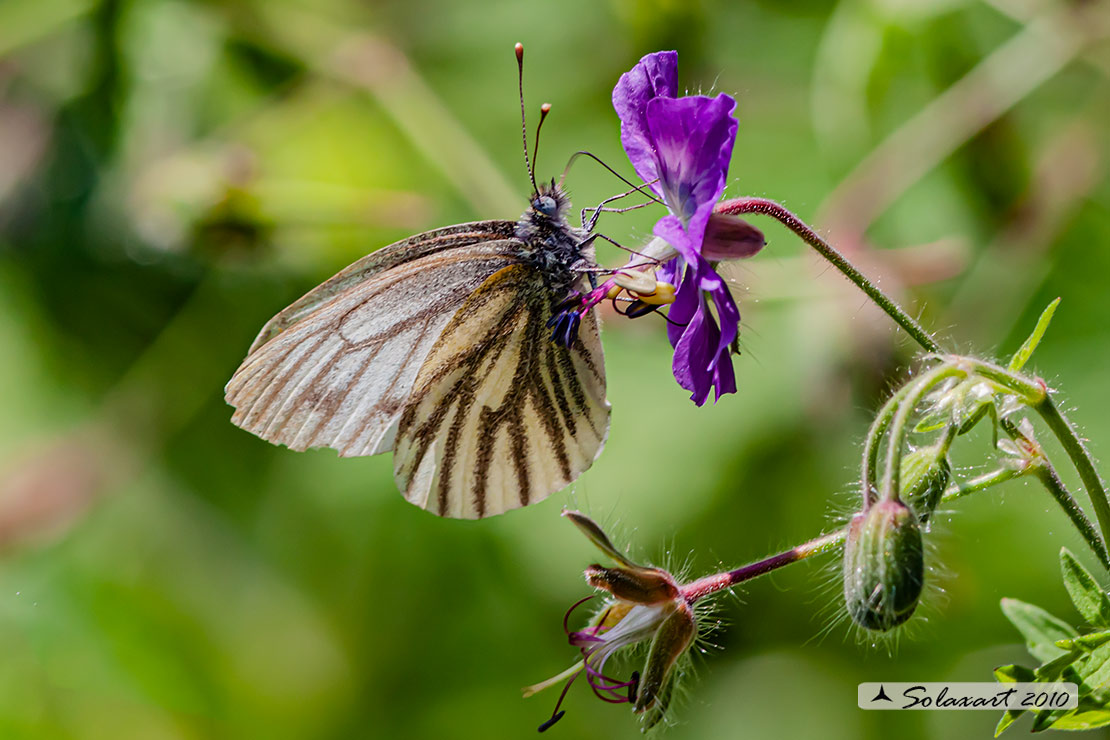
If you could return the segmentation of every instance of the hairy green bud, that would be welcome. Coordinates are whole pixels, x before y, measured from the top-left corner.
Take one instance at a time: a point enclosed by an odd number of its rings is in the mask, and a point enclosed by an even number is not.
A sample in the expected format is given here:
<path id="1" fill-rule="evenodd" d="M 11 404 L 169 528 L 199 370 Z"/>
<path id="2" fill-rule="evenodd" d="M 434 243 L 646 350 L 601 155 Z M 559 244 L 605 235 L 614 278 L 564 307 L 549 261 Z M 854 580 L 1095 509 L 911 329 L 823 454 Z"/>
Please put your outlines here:
<path id="1" fill-rule="evenodd" d="M 913 510 L 898 500 L 884 500 L 873 504 L 867 511 L 856 514 L 850 524 L 845 544 L 844 563 L 844 593 L 846 606 L 851 618 L 859 625 L 873 631 L 887 631 L 906 621 L 913 613 L 919 600 L 924 582 L 924 562 L 921 526 Z"/>
<path id="2" fill-rule="evenodd" d="M 943 450 L 944 444 L 938 443 L 917 449 L 904 456 L 901 461 L 901 497 L 913 510 L 922 524 L 927 524 L 951 479 L 951 466 Z"/>

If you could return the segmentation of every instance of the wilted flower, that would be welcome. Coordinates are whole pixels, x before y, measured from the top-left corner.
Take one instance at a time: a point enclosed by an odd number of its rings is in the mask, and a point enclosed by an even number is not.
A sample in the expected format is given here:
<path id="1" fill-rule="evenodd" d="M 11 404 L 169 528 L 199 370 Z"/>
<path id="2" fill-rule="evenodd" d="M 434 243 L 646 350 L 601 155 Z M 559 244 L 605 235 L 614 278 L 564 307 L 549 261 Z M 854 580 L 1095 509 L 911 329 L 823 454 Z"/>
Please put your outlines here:
<path id="1" fill-rule="evenodd" d="M 737 390 L 729 353 L 738 331 L 739 311 L 723 279 L 716 273 L 712 262 L 752 256 L 764 246 L 763 234 L 736 217 L 712 213 L 725 188 L 728 169 L 738 124 L 732 114 L 737 102 L 726 94 L 677 97 L 677 52 L 667 51 L 647 55 L 618 81 L 611 98 L 621 121 L 622 143 L 637 173 L 671 211 L 654 225 L 655 239 L 641 254 L 663 263 L 661 282 L 679 287 L 668 313 L 668 335 L 674 349 L 673 375 L 701 406 L 714 388 L 717 397 Z M 637 257 L 629 265 L 644 265 L 643 256 Z M 716 315 L 708 306 L 711 297 Z"/>
<path id="2" fill-rule="evenodd" d="M 581 657 L 570 669 L 548 680 L 524 689 L 525 697 L 562 682 L 564 687 L 551 717 L 538 728 L 543 732 L 564 716 L 560 706 L 571 684 L 582 674 L 598 698 L 611 703 L 631 703 L 637 713 L 644 713 L 646 727 L 651 727 L 662 718 L 670 698 L 676 664 L 689 650 L 697 633 L 697 623 L 692 599 L 688 599 L 673 576 L 665 570 L 638 565 L 625 557 L 594 522 L 578 512 L 566 511 L 565 515 L 605 553 L 618 563 L 618 567 L 590 566 L 585 573 L 588 584 L 609 594 L 602 607 L 584 630 L 572 631 L 567 624 L 576 607 L 595 597 L 582 599 L 570 608 L 564 618 L 564 629 L 571 645 L 579 649 Z M 627 680 L 612 678 L 606 671 L 607 662 L 617 651 L 650 642 L 647 660 L 641 674 L 634 671 Z"/>

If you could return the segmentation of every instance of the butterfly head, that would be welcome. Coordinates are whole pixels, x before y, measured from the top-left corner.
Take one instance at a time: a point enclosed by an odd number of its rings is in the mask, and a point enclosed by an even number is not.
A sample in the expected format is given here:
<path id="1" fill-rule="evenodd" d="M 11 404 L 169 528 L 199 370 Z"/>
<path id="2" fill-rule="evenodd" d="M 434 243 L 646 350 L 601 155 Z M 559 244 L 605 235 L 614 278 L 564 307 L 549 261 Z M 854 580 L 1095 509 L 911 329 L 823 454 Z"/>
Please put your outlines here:
<path id="1" fill-rule="evenodd" d="M 531 211 L 538 217 L 543 218 L 555 223 L 562 222 L 566 210 L 569 205 L 569 199 L 563 189 L 557 185 L 553 178 L 549 184 L 541 183 L 533 194 L 531 201 Z"/>

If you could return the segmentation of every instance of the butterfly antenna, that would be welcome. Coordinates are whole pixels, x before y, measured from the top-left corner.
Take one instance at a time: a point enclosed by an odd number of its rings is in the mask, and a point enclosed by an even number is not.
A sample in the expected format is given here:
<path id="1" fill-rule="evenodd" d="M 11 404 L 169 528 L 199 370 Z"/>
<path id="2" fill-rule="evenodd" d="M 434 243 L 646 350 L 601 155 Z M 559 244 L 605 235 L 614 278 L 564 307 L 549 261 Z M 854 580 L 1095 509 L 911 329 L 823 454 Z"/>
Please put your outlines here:
<path id="1" fill-rule="evenodd" d="M 650 183 L 645 183 L 638 185 L 632 182 L 623 176 L 593 153 L 588 151 L 583 150 L 574 153 L 570 158 L 559 180 L 559 186 L 561 187 L 571 167 L 579 156 L 584 156 L 596 162 L 613 175 L 633 189 L 630 192 L 637 192 L 649 198 L 649 200 L 661 204 L 665 204 L 655 194 L 650 191 Z"/>
<path id="2" fill-rule="evenodd" d="M 523 91 L 523 65 L 524 49 L 523 44 L 518 42 L 515 46 L 515 53 L 518 64 L 518 90 L 520 103 L 522 123 L 522 138 L 524 155 L 526 166 L 531 184 L 535 193 L 539 192 L 536 183 L 532 166 L 529 157 L 529 152 L 527 140 L 527 132 L 525 106 Z"/>
<path id="3" fill-rule="evenodd" d="M 551 109 L 551 104 L 545 102 L 540 109 L 540 117 L 535 136 L 535 140 L 532 152 L 532 159 L 533 167 L 538 166 L 538 147 L 540 139 L 540 132 L 544 122 Z"/>

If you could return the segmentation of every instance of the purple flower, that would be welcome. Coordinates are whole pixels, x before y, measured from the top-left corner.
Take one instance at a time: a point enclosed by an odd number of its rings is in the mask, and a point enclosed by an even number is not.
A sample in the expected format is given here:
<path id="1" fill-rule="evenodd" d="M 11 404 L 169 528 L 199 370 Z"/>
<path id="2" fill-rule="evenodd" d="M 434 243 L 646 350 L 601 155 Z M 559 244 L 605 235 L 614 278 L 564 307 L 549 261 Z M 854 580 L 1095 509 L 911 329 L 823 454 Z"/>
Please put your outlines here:
<path id="1" fill-rule="evenodd" d="M 728 95 L 677 97 L 677 52 L 667 51 L 647 55 L 618 81 L 613 93 L 613 104 L 621 121 L 621 141 L 636 171 L 671 211 L 656 223 L 653 232 L 657 238 L 645 251 L 656 259 L 669 261 L 663 266 L 663 281 L 679 287 L 669 313 L 668 335 L 674 349 L 673 370 L 676 379 L 698 405 L 703 405 L 714 388 L 716 397 L 737 391 L 729 351 L 738 333 L 739 311 L 723 279 L 716 272 L 712 262 L 751 256 L 760 250 L 765 242 L 761 233 L 738 218 L 712 213 L 723 192 L 738 125 L 733 115 L 736 101 Z M 717 317 L 708 306 L 712 300 Z"/>

